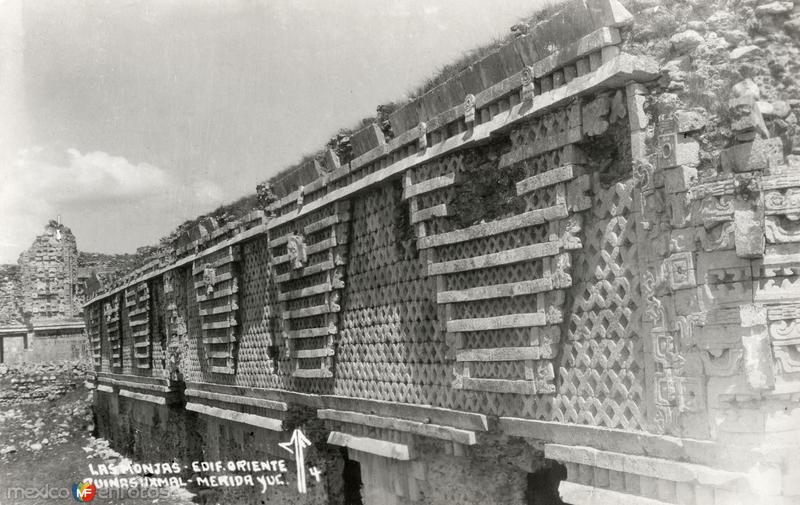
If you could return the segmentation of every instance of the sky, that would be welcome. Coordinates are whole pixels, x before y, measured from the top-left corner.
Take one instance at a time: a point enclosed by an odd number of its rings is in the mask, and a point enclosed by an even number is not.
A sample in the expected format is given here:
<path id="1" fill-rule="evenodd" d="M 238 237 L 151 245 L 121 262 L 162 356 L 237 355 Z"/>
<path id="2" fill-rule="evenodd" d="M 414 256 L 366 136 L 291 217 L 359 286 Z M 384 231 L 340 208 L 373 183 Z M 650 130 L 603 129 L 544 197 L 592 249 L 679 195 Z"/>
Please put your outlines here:
<path id="1" fill-rule="evenodd" d="M 507 34 L 510 27 L 536 9 L 538 0 L 39 0 L 0 0 L 0 263 L 12 263 L 56 215 L 72 230 L 82 251 L 111 253 L 134 252 L 137 247 L 155 243 L 184 221 L 255 191 L 255 185 L 321 148 L 341 128 L 353 127 L 363 118 L 373 116 L 378 104 L 402 100 L 425 79 L 470 49 Z"/>

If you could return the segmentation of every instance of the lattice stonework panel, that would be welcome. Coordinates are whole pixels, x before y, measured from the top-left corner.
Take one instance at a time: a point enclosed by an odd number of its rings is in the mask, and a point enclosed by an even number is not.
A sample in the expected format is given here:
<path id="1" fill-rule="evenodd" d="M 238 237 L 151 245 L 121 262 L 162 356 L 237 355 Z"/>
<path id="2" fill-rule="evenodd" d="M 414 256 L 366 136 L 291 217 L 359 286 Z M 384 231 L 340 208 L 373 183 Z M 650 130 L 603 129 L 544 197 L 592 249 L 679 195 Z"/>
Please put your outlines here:
<path id="1" fill-rule="evenodd" d="M 640 278 L 632 193 L 633 184 L 630 180 L 605 189 L 597 188 L 592 215 L 586 224 L 584 248 L 575 255 L 575 273 L 582 281 L 572 288 L 573 300 L 564 351 L 559 370 L 560 388 L 554 400 L 553 417 L 558 421 L 628 429 L 642 429 L 644 376 L 641 341 L 639 337 L 641 314 L 639 303 L 641 296 Z"/>
<path id="2" fill-rule="evenodd" d="M 288 344 L 288 353 L 294 364 L 293 376 L 300 378 L 329 378 L 333 376 L 332 360 L 336 336 L 339 330 L 338 317 L 340 310 L 340 297 L 344 282 L 347 248 L 349 240 L 350 202 L 346 200 L 336 202 L 286 225 L 275 229 L 270 236 L 271 262 L 274 270 L 283 321 L 284 335 Z"/>
<path id="3" fill-rule="evenodd" d="M 133 357 L 135 367 L 141 369 L 151 369 L 152 353 L 152 337 L 150 329 L 150 303 L 151 293 L 147 282 L 140 282 L 133 286 L 125 289 L 124 295 L 128 316 L 127 320 L 133 344 Z"/>
<path id="4" fill-rule="evenodd" d="M 455 379 L 452 385 L 455 389 L 528 395 L 555 393 L 553 360 L 558 352 L 563 318 L 564 290 L 572 285 L 570 251 L 580 248 L 580 217 L 570 212 L 588 208 L 581 184 L 584 157 L 577 147 L 562 144 L 580 139 L 580 113 L 578 108 L 578 134 L 568 135 L 562 132 L 568 123 L 566 111 L 556 140 L 525 144 L 531 140 L 523 135 L 514 138 L 521 143 L 501 159 L 501 168 L 522 167 L 525 177 L 516 184 L 516 193 L 525 203 L 525 211 L 502 219 L 440 234 L 429 234 L 419 245 L 430 250 L 428 274 L 437 277 L 437 301 L 446 324 L 448 346 L 455 351 Z M 411 188 L 425 188 L 428 181 L 417 181 Z M 547 129 L 537 128 L 538 134 L 547 134 Z"/>
<path id="5" fill-rule="evenodd" d="M 240 329 L 238 313 L 239 303 L 239 267 L 240 259 L 239 246 L 233 245 L 213 252 L 193 262 L 192 271 L 194 281 L 195 295 L 199 310 L 201 332 L 209 369 L 212 373 L 229 374 L 236 374 L 236 356 L 238 337 Z"/>
<path id="6" fill-rule="evenodd" d="M 122 368 L 122 350 L 121 337 L 122 333 L 121 329 L 120 310 L 120 294 L 115 294 L 103 302 L 103 312 L 106 322 L 106 327 L 110 356 L 110 365 L 112 369 L 118 368 Z"/>
<path id="7" fill-rule="evenodd" d="M 418 255 L 414 246 L 417 241 L 410 230 L 397 224 L 404 209 L 401 198 L 403 189 L 397 182 L 372 187 L 352 203 L 352 234 L 349 249 L 348 267 L 335 372 L 334 394 L 387 401 L 442 406 L 450 384 L 450 368 L 446 364 L 444 337 L 437 327 L 434 282 L 425 275 L 425 262 Z"/>
<path id="8" fill-rule="evenodd" d="M 90 342 L 92 354 L 93 364 L 96 369 L 101 368 L 102 358 L 101 349 L 102 327 L 102 322 L 101 305 L 98 303 L 94 303 L 88 307 L 88 321 L 87 330 Z"/>

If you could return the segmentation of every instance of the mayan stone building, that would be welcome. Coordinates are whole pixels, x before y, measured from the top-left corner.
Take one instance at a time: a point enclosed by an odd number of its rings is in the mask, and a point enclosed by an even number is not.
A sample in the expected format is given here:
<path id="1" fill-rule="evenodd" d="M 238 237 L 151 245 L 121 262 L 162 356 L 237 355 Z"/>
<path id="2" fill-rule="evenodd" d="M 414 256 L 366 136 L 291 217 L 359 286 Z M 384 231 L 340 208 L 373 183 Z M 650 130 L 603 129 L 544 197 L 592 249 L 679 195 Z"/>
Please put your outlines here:
<path id="1" fill-rule="evenodd" d="M 146 266 L 86 303 L 85 312 L 96 374 L 93 386 L 98 429 L 115 447 L 143 461 L 242 460 L 288 457 L 281 447 L 300 426 L 312 442 L 305 460 L 323 471 L 302 495 L 293 480 L 264 494 L 248 486 L 215 488 L 220 503 L 511 504 L 564 502 L 572 504 L 784 504 L 800 502 L 800 143 L 796 128 L 800 95 L 786 75 L 796 73 L 800 15 L 791 2 L 744 2 L 727 10 L 721 3 L 621 4 L 614 0 L 576 0 L 388 116 L 388 127 L 372 123 L 317 159 L 288 170 L 259 188 L 264 208 L 220 226 L 199 225 L 194 239 L 181 238 Z"/>
<path id="2" fill-rule="evenodd" d="M 30 247 L 21 253 L 17 265 L 3 265 L 0 269 L 0 363 L 18 361 L 44 361 L 76 358 L 84 354 L 85 340 L 83 336 L 82 305 L 85 301 L 84 284 L 78 274 L 79 255 L 75 237 L 69 228 L 56 221 L 51 221 L 45 226 L 44 233 L 36 237 Z"/>
<path id="3" fill-rule="evenodd" d="M 23 313 L 28 314 L 31 319 L 65 318 L 79 316 L 82 310 L 78 290 L 77 274 L 78 270 L 78 251 L 75 238 L 70 229 L 52 220 L 45 228 L 45 233 L 37 236 L 30 248 L 22 253 L 19 260 L 20 270 L 19 274 L 23 300 L 22 305 Z"/>

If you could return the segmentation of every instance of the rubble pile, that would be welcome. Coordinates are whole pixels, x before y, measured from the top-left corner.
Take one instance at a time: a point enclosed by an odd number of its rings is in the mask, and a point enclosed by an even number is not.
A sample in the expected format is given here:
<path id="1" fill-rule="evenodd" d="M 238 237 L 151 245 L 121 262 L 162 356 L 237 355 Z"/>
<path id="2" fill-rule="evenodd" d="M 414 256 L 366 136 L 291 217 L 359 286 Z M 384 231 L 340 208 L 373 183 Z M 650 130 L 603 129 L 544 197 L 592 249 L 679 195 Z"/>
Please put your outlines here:
<path id="1" fill-rule="evenodd" d="M 62 362 L 60 363 L 23 363 L 16 365 L 0 365 L 0 405 L 7 405 L 20 402 L 35 401 L 53 401 L 63 396 L 74 389 L 85 380 L 89 372 L 87 364 L 79 362 Z"/>

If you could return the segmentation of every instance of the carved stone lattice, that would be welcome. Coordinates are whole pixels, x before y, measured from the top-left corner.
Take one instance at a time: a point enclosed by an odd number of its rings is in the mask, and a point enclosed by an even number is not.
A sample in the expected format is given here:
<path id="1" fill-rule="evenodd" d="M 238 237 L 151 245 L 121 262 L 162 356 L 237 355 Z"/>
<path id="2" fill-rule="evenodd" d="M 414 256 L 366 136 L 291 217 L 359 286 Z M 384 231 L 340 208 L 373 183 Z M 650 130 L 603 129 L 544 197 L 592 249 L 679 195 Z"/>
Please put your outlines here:
<path id="1" fill-rule="evenodd" d="M 516 193 L 525 203 L 525 212 L 482 225 L 425 235 L 434 245 L 429 251 L 429 274 L 437 278 L 437 300 L 455 362 L 453 388 L 490 393 L 509 393 L 527 395 L 543 395 L 556 393 L 553 347 L 560 339 L 559 326 L 563 320 L 564 289 L 572 285 L 570 250 L 580 248 L 580 216 L 570 216 L 567 206 L 567 186 L 581 171 L 582 154 L 569 141 L 580 136 L 579 102 L 532 122 L 512 135 L 513 150 L 499 163 L 503 167 L 520 164 L 528 177 L 516 183 Z M 422 172 L 415 174 L 414 185 L 406 184 L 407 191 L 419 192 L 419 188 L 433 187 L 438 179 L 428 178 Z M 569 121 L 577 122 L 577 131 L 570 131 Z"/>
<path id="2" fill-rule="evenodd" d="M 87 313 L 88 325 L 87 329 L 92 355 L 93 364 L 96 369 L 100 369 L 102 362 L 101 346 L 102 344 L 102 324 L 101 303 L 92 303 L 87 309 Z"/>
<path id="3" fill-rule="evenodd" d="M 554 399 L 553 417 L 560 421 L 626 429 L 641 429 L 643 425 L 642 411 L 644 384 L 644 374 L 640 335 L 639 276 L 637 265 L 637 251 L 631 193 L 633 185 L 630 181 L 595 191 L 594 218 L 585 224 L 584 247 L 575 253 L 574 273 L 583 281 L 573 287 L 573 301 L 564 350 L 559 369 L 559 390 Z"/>
<path id="4" fill-rule="evenodd" d="M 183 372 L 182 367 L 188 345 L 186 340 L 188 331 L 185 318 L 179 311 L 178 307 L 176 279 L 177 272 L 170 270 L 163 274 L 163 286 L 167 343 L 165 369 L 164 373 L 170 380 L 183 380 Z"/>
<path id="5" fill-rule="evenodd" d="M 103 311 L 108 341 L 110 357 L 110 362 L 109 364 L 111 369 L 122 369 L 122 355 L 120 307 L 120 295 L 116 294 L 103 301 Z"/>
<path id="6" fill-rule="evenodd" d="M 274 270 L 283 321 L 283 332 L 287 346 L 286 351 L 294 363 L 293 376 L 299 378 L 329 378 L 333 376 L 332 363 L 336 336 L 338 332 L 338 314 L 340 310 L 340 291 L 344 286 L 344 281 L 350 218 L 349 201 L 345 200 L 327 206 L 296 221 L 288 223 L 273 230 L 270 235 L 271 262 Z"/>
<path id="7" fill-rule="evenodd" d="M 239 303 L 239 266 L 240 258 L 238 246 L 228 246 L 211 253 L 193 262 L 192 271 L 194 279 L 195 296 L 199 309 L 203 347 L 210 373 L 236 374 L 236 356 L 238 336 L 240 330 L 238 313 Z"/>
<path id="8" fill-rule="evenodd" d="M 150 304 L 151 294 L 147 282 L 140 282 L 133 286 L 125 289 L 125 304 L 128 311 L 128 324 L 133 344 L 133 359 L 135 367 L 139 369 L 151 369 L 152 347 L 152 337 L 150 323 Z"/>
<path id="9" fill-rule="evenodd" d="M 403 229 L 393 224 L 404 207 L 401 203 L 401 188 L 396 185 L 382 185 L 353 202 L 352 233 L 342 316 L 339 344 L 337 348 L 335 394 L 356 397 L 419 404 L 442 404 L 442 394 L 449 382 L 449 368 L 445 367 L 443 335 L 436 325 L 436 306 L 432 279 L 424 276 L 425 260 L 416 256 L 416 251 L 403 246 Z"/>

